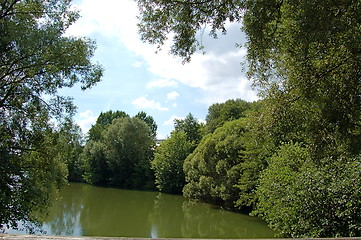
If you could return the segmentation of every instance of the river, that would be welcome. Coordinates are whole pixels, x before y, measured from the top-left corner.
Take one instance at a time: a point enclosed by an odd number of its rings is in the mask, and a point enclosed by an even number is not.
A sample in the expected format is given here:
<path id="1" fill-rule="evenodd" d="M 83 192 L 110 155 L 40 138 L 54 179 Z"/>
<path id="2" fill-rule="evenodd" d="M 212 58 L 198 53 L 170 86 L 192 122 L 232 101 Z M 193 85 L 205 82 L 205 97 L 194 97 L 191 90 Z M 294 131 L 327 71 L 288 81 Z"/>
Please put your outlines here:
<path id="1" fill-rule="evenodd" d="M 59 199 L 51 207 L 49 216 L 43 224 L 43 229 L 50 235 L 83 236 L 135 237 L 156 238 L 268 238 L 274 237 L 274 232 L 268 228 L 266 224 L 258 218 L 223 210 L 213 205 L 191 201 L 181 196 L 170 195 L 153 192 L 127 190 L 99 187 L 78 183 L 72 183 L 62 189 Z M 18 233 L 13 231 L 6 231 L 10 233 Z"/>

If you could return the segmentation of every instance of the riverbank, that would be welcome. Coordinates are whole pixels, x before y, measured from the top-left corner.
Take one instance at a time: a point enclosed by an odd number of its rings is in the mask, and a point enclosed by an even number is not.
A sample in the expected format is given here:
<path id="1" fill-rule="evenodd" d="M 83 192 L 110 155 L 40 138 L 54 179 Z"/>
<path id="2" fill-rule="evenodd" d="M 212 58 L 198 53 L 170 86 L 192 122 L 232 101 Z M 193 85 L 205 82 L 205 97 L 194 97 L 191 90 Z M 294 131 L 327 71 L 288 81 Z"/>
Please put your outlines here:
<path id="1" fill-rule="evenodd" d="M 22 239 L 29 240 L 79 240 L 152 240 L 159 239 L 166 240 L 166 238 L 135 238 L 113 237 L 85 237 L 87 236 L 82 237 L 60 236 L 29 235 L 16 235 L 4 234 L 0 234 L 0 240 L 18 240 Z M 325 240 L 361 240 L 361 236 L 357 238 L 320 238 L 318 239 Z M 178 238 L 180 239 L 173 238 L 168 239 L 171 240 L 186 240 L 183 238 Z M 295 239 L 285 238 L 281 238 L 281 240 L 293 240 Z M 278 240 L 275 238 L 271 238 L 273 239 L 261 239 L 264 240 Z M 241 239 L 244 240 L 258 240 L 256 239 Z M 314 239 L 308 238 L 306 239 L 310 240 Z M 201 239 L 194 239 L 197 240 L 203 240 Z M 314 238 L 315 240 L 318 238 Z M 210 240 L 212 239 L 208 239 L 206 240 Z M 302 240 L 304 239 L 300 239 L 298 240 Z"/>

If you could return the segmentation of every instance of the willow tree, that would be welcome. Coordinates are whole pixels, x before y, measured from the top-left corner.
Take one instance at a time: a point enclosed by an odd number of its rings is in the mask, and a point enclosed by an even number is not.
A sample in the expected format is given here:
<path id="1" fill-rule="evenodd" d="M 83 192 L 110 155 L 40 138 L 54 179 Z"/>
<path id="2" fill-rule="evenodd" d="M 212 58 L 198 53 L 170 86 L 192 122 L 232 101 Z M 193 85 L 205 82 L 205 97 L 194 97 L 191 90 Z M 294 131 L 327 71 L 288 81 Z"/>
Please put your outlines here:
<path id="1" fill-rule="evenodd" d="M 0 137 L 0 154 L 1 158 L 0 171 L 0 228 L 7 224 L 16 228 L 18 220 L 33 220 L 33 211 L 42 210 L 48 205 L 52 194 L 64 181 L 66 174 L 63 163 L 55 155 L 58 150 L 54 149 L 54 141 L 52 137 L 52 125 L 71 117 L 75 109 L 70 98 L 58 95 L 58 90 L 67 87 L 72 87 L 78 82 L 83 90 L 92 86 L 100 80 L 103 70 L 99 65 L 91 63 L 90 59 L 95 49 L 95 43 L 89 39 L 65 36 L 64 34 L 70 25 L 75 22 L 79 15 L 76 11 L 71 10 L 71 0 L 52 1 L 48 0 L 5 0 L 0 2 Z"/>

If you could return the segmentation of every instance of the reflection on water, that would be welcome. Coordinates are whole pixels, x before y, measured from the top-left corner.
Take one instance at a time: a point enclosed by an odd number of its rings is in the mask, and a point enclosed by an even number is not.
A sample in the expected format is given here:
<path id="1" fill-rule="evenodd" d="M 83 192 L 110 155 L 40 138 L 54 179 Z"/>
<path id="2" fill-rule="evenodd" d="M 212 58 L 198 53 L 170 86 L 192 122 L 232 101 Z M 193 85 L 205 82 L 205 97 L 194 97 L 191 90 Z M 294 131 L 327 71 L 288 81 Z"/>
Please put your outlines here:
<path id="1" fill-rule="evenodd" d="M 62 190 L 60 199 L 56 201 L 50 211 L 50 215 L 43 225 L 44 230 L 51 235 L 83 236 L 112 236 L 158 238 L 273 238 L 274 232 L 269 229 L 264 222 L 256 218 L 215 208 L 208 204 L 195 203 L 182 197 L 152 192 L 135 191 L 96 187 L 84 184 L 73 183 Z"/>

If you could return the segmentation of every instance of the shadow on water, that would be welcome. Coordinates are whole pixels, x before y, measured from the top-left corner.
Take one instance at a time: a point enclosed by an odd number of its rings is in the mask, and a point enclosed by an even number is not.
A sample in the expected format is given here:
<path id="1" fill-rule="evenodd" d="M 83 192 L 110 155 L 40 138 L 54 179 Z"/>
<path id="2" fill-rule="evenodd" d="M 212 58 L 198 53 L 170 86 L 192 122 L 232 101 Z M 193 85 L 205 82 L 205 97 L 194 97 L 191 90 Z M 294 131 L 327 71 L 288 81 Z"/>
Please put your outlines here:
<path id="1" fill-rule="evenodd" d="M 264 222 L 257 218 L 242 214 L 223 210 L 208 204 L 191 201 L 181 196 L 170 195 L 153 192 L 126 190 L 99 187 L 78 183 L 73 183 L 63 189 L 60 194 L 61 198 L 55 202 L 50 211 L 49 216 L 43 224 L 44 231 L 51 235 L 84 236 L 105 236 L 165 238 L 270 238 L 274 236 L 274 232 L 268 228 Z"/>

